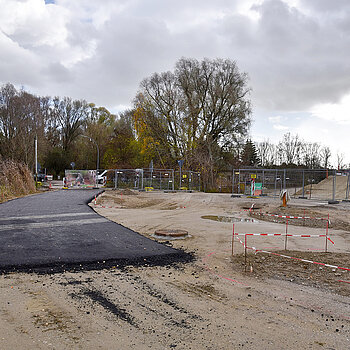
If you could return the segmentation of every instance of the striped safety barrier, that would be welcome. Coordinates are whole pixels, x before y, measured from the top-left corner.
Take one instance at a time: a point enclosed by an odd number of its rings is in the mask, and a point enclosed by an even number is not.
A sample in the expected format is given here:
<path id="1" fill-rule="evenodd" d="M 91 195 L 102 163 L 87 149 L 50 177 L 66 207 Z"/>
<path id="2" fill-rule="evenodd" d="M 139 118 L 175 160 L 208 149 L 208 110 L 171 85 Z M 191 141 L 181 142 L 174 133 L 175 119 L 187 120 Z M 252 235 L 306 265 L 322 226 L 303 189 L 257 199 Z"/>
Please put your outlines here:
<path id="1" fill-rule="evenodd" d="M 304 262 L 323 266 L 335 269 L 345 270 L 346 271 L 350 271 L 350 268 L 342 267 L 334 265 L 323 263 L 318 262 L 310 260 L 294 257 L 289 256 L 282 254 L 272 252 L 255 248 L 256 247 L 248 247 L 246 243 L 246 239 L 244 243 L 239 237 L 237 237 L 238 239 L 245 249 L 248 249 L 253 250 L 257 253 L 259 252 L 277 256 L 290 259 Z M 250 235 L 248 234 L 234 234 L 234 236 L 244 235 L 245 236 Z M 347 282 L 342 280 L 339 282 L 343 282 L 347 283 Z"/>
<path id="2" fill-rule="evenodd" d="M 286 237 L 284 236 L 293 237 L 326 237 L 326 235 L 325 234 L 317 235 L 307 235 L 299 234 L 301 235 L 296 234 L 292 234 L 276 233 L 239 233 L 234 235 L 239 236 L 246 236 L 244 235 L 251 236 L 281 236 Z"/>
<path id="3" fill-rule="evenodd" d="M 326 221 L 330 219 L 326 218 L 318 217 L 300 216 L 284 215 L 282 215 L 274 214 L 258 212 L 257 213 L 253 213 L 260 216 L 265 216 L 282 218 L 291 219 L 301 219 L 318 220 L 322 220 Z"/>
<path id="4" fill-rule="evenodd" d="M 256 249 L 253 247 L 247 247 L 248 249 L 252 249 L 256 251 L 256 253 L 260 252 L 264 253 L 281 257 L 290 259 L 304 262 L 308 263 L 315 264 L 331 268 L 336 269 L 344 270 L 346 271 L 350 271 L 350 268 L 342 267 L 334 265 L 323 263 L 318 262 L 310 260 L 294 257 L 289 256 L 282 254 L 275 253 L 263 250 Z"/>

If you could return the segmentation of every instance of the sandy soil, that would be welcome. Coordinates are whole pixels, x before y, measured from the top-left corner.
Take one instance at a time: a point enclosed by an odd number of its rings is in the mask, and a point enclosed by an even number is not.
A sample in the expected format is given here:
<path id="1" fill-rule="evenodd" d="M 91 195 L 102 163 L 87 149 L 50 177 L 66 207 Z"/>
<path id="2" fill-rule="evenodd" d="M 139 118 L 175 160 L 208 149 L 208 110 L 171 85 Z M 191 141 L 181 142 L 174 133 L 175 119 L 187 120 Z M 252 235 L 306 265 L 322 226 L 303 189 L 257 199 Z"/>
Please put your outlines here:
<path id="1" fill-rule="evenodd" d="M 226 194 L 182 193 L 163 193 L 159 192 L 139 193 L 108 191 L 97 199 L 97 206 L 92 205 L 98 213 L 154 239 L 153 235 L 156 229 L 185 229 L 191 237 L 183 240 L 168 240 L 167 244 L 194 254 L 195 261 L 184 265 L 157 267 L 129 267 L 121 269 L 117 266 L 109 270 L 72 272 L 51 275 L 13 274 L 0 276 L 0 349 L 214 349 L 348 349 L 350 345 L 350 283 L 349 271 L 310 264 L 261 253 L 253 254 L 250 250 L 245 265 L 242 245 L 235 240 L 233 258 L 231 254 L 232 222 L 217 221 L 218 217 L 226 217 L 227 221 L 240 220 L 235 222 L 235 233 L 285 233 L 284 222 L 263 221 L 251 216 L 242 208 L 250 208 L 253 203 L 264 212 L 281 212 L 278 201 L 262 199 L 232 198 Z M 288 210 L 295 213 L 300 211 L 330 217 L 333 226 L 328 230 L 335 245 L 328 243 L 329 253 L 324 253 L 325 238 L 288 238 L 288 252 L 284 252 L 284 237 L 249 237 L 247 245 L 289 255 L 350 268 L 350 235 L 349 231 L 350 215 L 346 204 L 335 206 L 309 201 L 296 200 L 289 203 Z M 289 222 L 288 233 L 322 235 L 326 229 L 311 224 L 303 226 Z"/>

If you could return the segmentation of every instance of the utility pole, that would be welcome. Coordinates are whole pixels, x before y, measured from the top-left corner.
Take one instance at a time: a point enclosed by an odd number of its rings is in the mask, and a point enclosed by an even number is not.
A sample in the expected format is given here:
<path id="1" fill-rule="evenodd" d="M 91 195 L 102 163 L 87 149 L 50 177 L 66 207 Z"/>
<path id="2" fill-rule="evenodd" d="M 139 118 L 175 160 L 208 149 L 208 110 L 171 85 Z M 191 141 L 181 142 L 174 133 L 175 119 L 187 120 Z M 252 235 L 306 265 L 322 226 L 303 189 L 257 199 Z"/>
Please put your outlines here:
<path id="1" fill-rule="evenodd" d="M 37 136 L 35 136 L 35 178 L 36 188 L 37 186 L 38 170 L 38 162 L 37 158 L 38 154 L 37 143 Z"/>

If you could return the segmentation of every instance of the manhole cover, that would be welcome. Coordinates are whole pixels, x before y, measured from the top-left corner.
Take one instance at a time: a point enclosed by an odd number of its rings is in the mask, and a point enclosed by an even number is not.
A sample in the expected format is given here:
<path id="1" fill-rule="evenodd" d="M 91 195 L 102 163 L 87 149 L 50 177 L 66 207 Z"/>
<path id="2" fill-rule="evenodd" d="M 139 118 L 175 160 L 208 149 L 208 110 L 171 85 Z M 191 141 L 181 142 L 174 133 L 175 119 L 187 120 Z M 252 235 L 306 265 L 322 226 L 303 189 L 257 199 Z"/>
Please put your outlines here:
<path id="1" fill-rule="evenodd" d="M 162 237 L 180 238 L 184 238 L 188 236 L 188 231 L 177 229 L 161 229 L 155 231 L 155 236 Z"/>

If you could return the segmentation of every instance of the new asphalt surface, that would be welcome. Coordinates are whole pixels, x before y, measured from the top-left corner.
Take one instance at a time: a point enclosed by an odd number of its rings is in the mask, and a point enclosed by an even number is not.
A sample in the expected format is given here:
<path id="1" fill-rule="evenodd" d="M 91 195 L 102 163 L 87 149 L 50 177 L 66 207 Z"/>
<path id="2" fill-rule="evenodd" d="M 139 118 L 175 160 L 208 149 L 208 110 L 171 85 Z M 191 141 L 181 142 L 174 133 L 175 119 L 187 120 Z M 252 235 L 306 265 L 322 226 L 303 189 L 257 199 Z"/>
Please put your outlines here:
<path id="1" fill-rule="evenodd" d="M 149 239 L 129 229 L 100 216 L 87 205 L 101 190 L 62 190 L 24 197 L 0 204 L 0 272 L 30 270 L 51 271 L 72 269 L 90 269 L 107 267 L 108 265 L 151 264 L 157 264 L 161 265 L 171 262 L 189 260 L 188 255 L 172 248 Z"/>

